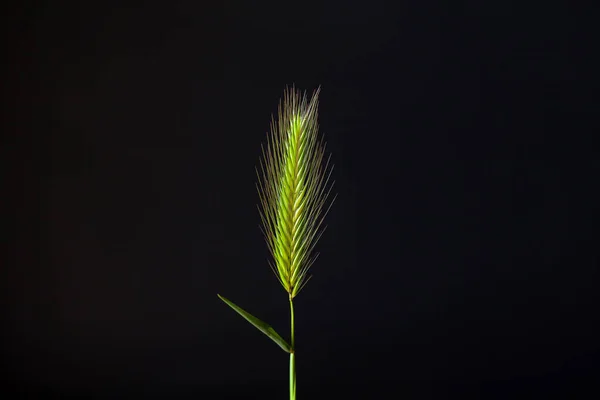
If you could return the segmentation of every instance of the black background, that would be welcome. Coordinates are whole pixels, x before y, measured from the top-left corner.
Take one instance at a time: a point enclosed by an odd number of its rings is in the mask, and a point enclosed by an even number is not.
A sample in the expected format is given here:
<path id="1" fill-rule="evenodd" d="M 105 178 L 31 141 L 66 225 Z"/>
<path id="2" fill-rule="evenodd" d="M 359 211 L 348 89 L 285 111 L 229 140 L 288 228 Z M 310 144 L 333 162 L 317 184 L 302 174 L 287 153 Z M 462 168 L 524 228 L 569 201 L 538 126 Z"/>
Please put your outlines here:
<path id="1" fill-rule="evenodd" d="M 3 162 L 9 175 L 3 197 L 9 201 L 6 237 L 12 261 L 3 268 L 3 392 L 30 398 L 91 396 L 95 398 L 286 398 L 288 356 L 217 299 L 220 292 L 288 336 L 288 299 L 267 265 L 268 253 L 259 229 L 254 171 L 271 117 L 287 84 L 310 92 L 321 84 L 320 124 L 331 151 L 338 196 L 318 248 L 321 253 L 310 282 L 296 301 L 299 398 L 508 398 L 554 394 L 575 399 L 598 384 L 598 254 L 596 250 L 599 158 L 592 139 L 598 107 L 591 14 L 573 8 L 502 1 L 329 2 L 216 2 L 212 6 L 196 1 L 22 3 L 4 11 L 8 73 L 3 92 L 6 102 Z"/>

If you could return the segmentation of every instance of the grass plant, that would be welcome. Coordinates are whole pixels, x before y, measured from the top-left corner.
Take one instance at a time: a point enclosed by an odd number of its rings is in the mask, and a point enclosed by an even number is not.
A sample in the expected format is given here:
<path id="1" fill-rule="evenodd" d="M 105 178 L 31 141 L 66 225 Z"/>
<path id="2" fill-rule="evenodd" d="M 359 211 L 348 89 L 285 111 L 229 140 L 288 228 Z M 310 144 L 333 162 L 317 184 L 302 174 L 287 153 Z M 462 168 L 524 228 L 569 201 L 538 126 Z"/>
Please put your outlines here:
<path id="1" fill-rule="evenodd" d="M 262 148 L 262 154 L 257 172 L 257 188 L 260 200 L 259 209 L 262 231 L 272 258 L 268 263 L 287 294 L 290 310 L 290 341 L 286 341 L 269 325 L 244 310 L 223 296 L 217 295 L 224 302 L 272 340 L 289 354 L 289 400 L 296 400 L 296 356 L 294 300 L 310 279 L 309 270 L 319 255 L 313 249 L 325 229 L 323 221 L 335 199 L 329 196 L 334 183 L 330 179 L 333 168 L 329 155 L 326 159 L 326 144 L 319 134 L 318 117 L 318 99 L 320 88 L 316 89 L 310 98 L 293 87 L 285 90 L 283 98 L 278 107 L 277 120 L 273 116 L 266 143 Z"/>

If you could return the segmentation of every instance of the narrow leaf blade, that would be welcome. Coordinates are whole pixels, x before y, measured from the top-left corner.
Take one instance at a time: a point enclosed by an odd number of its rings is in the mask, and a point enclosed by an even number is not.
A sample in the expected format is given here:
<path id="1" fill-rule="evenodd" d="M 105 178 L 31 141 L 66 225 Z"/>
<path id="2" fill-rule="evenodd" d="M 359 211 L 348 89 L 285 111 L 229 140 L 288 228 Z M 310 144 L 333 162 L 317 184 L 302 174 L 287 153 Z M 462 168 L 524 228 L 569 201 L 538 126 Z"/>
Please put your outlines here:
<path id="1" fill-rule="evenodd" d="M 236 305 L 232 302 L 219 294 L 216 295 L 229 306 L 253 325 L 277 344 L 285 351 L 289 354 L 291 351 L 291 347 L 271 326 L 250 314 L 241 308 Z"/>

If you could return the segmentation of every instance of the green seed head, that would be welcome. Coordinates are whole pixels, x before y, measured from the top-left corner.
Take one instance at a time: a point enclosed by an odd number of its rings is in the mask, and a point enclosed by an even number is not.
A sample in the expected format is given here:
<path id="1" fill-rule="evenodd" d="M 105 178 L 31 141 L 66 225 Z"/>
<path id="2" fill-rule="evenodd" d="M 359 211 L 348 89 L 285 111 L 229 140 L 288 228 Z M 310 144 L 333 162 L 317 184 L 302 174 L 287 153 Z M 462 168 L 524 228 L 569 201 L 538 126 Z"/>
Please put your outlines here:
<path id="1" fill-rule="evenodd" d="M 274 262 L 270 263 L 279 281 L 292 298 L 297 295 L 309 278 L 307 272 L 319 254 L 312 254 L 315 245 L 324 230 L 322 222 L 333 201 L 325 208 L 333 182 L 328 181 L 333 167 L 329 163 L 329 156 L 324 163 L 325 145 L 318 134 L 317 111 L 319 88 L 314 92 L 311 99 L 292 88 L 285 91 L 283 100 L 279 106 L 277 120 L 273 119 L 266 143 L 263 147 L 257 186 L 261 203 L 259 207 L 262 223 L 262 229 Z"/>

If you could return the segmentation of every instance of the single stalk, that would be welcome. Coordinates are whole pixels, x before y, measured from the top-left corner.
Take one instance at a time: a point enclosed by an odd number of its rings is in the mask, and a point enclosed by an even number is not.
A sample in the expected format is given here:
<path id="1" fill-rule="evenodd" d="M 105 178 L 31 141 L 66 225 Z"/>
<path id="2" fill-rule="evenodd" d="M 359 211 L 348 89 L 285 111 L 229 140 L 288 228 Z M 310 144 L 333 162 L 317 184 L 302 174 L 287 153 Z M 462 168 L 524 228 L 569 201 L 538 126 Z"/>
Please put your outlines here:
<path id="1" fill-rule="evenodd" d="M 290 363 L 290 375 L 289 379 L 290 389 L 290 400 L 296 400 L 296 381 L 295 358 L 295 348 L 294 325 L 294 315 L 293 300 L 291 294 L 289 297 L 290 310 L 291 332 L 291 340 Z"/>
<path id="2" fill-rule="evenodd" d="M 257 188 L 260 200 L 259 211 L 262 224 L 261 228 L 269 250 L 273 258 L 269 263 L 279 282 L 289 295 L 291 332 L 291 344 L 287 343 L 272 327 L 225 298 L 219 295 L 222 300 L 290 355 L 289 380 L 290 400 L 296 400 L 295 326 L 293 300 L 311 277 L 308 272 L 319 254 L 312 251 L 325 228 L 322 223 L 335 199 L 328 200 L 333 183 L 330 178 L 333 167 L 329 157 L 325 158 L 325 144 L 318 132 L 318 88 L 310 98 L 292 88 L 286 91 L 278 109 L 278 119 L 273 118 L 266 145 L 262 147 L 262 157 L 257 170 Z"/>

